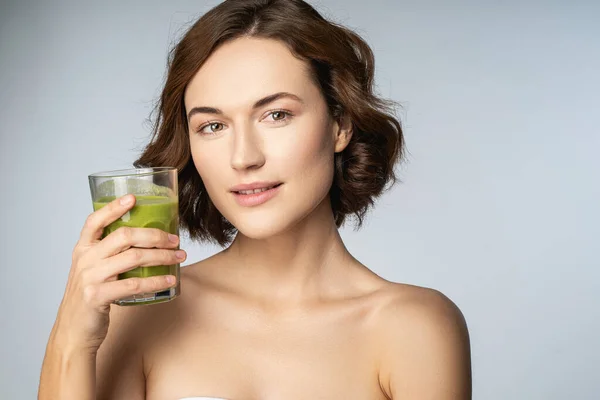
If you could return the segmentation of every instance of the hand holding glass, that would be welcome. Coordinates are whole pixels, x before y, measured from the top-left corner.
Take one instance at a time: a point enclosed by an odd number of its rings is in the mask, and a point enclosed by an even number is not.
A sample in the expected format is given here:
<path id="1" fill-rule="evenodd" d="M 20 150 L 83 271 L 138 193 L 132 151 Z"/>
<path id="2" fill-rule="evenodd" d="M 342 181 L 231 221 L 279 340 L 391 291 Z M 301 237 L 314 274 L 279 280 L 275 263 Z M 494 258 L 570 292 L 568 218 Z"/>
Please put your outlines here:
<path id="1" fill-rule="evenodd" d="M 103 172 L 90 175 L 89 180 L 94 211 L 98 210 L 117 198 L 129 194 L 135 195 L 136 199 L 135 206 L 121 217 L 105 228 L 102 237 L 104 238 L 121 227 L 146 228 L 156 228 L 175 235 L 179 233 L 178 191 L 177 180 L 177 168 L 160 167 Z M 150 304 L 168 301 L 176 297 L 180 293 L 179 276 L 180 264 L 145 266 L 135 268 L 118 275 L 119 280 L 135 277 L 142 278 L 160 275 L 174 275 L 178 281 L 174 287 L 160 292 L 136 294 L 115 302 L 120 305 Z"/>

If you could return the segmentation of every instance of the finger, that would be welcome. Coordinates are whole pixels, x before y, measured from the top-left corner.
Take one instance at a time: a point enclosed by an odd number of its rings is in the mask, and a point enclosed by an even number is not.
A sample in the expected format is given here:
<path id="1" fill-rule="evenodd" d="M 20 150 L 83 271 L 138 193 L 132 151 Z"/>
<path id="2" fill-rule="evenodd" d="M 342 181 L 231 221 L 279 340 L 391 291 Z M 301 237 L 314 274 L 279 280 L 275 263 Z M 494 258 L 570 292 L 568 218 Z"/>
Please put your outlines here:
<path id="1" fill-rule="evenodd" d="M 181 250 L 152 249 L 131 248 L 105 260 L 104 265 L 100 268 L 94 268 L 94 282 L 103 281 L 107 281 L 113 279 L 119 274 L 126 272 L 137 267 L 146 267 L 164 265 L 171 265 L 180 263 L 186 260 L 187 255 L 185 251 Z"/>
<path id="2" fill-rule="evenodd" d="M 102 258 L 106 258 L 111 257 L 133 247 L 150 249 L 152 248 L 173 249 L 179 247 L 179 239 L 177 235 L 170 234 L 160 229 L 152 228 L 121 227 L 108 235 L 94 247 L 93 252 L 95 257 Z"/>
<path id="3" fill-rule="evenodd" d="M 129 194 L 114 200 L 88 216 L 80 235 L 80 243 L 85 244 L 90 244 L 100 239 L 101 239 L 104 228 L 121 217 L 134 206 L 136 200 L 134 195 Z"/>
<path id="4" fill-rule="evenodd" d="M 130 278 L 97 284 L 92 286 L 88 286 L 84 292 L 84 297 L 86 302 L 91 304 L 102 305 L 111 303 L 115 301 L 132 295 L 146 293 L 153 293 L 162 291 L 174 286 L 176 282 L 176 277 L 172 275 L 167 275 L 163 276 L 156 276 L 144 278 Z"/>

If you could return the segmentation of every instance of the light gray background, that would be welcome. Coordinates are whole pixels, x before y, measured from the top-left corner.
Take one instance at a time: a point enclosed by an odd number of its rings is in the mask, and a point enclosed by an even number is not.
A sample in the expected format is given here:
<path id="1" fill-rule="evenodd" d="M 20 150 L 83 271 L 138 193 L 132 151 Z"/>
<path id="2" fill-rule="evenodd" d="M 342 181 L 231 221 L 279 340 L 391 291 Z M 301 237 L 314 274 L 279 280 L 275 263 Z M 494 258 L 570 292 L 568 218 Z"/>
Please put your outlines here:
<path id="1" fill-rule="evenodd" d="M 598 271 L 600 138 L 597 125 L 600 105 L 600 8 L 595 1 L 556 2 L 488 1 L 374 1 L 321 0 L 313 3 L 326 15 L 359 31 L 373 47 L 377 62 L 377 82 L 380 93 L 404 104 L 402 116 L 410 155 L 400 174 L 404 182 L 385 195 L 361 232 L 343 229 L 343 237 L 356 257 L 387 279 L 437 288 L 454 300 L 465 314 L 471 332 L 475 399 L 597 399 L 599 395 L 600 275 Z M 163 80 L 168 48 L 192 19 L 218 2 L 214 1 L 12 1 L 2 3 L 0 13 L 0 214 L 0 302 L 2 306 L 0 346 L 1 399 L 35 399 L 43 352 L 68 275 L 71 252 L 83 222 L 91 208 L 86 176 L 92 172 L 129 166 L 150 133 L 145 122 Z M 213 253 L 216 247 L 186 244 L 190 263 Z"/>

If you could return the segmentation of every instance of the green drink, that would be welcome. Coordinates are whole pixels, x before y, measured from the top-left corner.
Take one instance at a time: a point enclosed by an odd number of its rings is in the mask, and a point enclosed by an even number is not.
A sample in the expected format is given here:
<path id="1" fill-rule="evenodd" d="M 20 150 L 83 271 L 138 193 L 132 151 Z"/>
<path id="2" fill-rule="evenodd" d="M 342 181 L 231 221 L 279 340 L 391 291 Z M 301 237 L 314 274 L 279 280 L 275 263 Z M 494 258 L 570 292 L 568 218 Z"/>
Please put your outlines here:
<path id="1" fill-rule="evenodd" d="M 157 228 L 169 233 L 178 235 L 178 203 L 172 199 L 164 196 L 136 196 L 136 204 L 131 210 L 120 219 L 112 223 L 104 229 L 103 236 L 104 237 L 123 226 L 134 227 Z M 145 267 L 139 267 L 121 274 L 117 278 L 122 279 L 133 277 L 147 277 L 159 275 L 172 275 L 177 276 L 178 268 L 177 264 L 165 265 Z M 99 209 L 117 198 L 113 196 L 108 196 L 99 199 L 92 203 L 95 211 Z"/>
<path id="2" fill-rule="evenodd" d="M 157 228 L 169 233 L 178 235 L 179 216 L 178 203 L 177 169 L 168 167 L 157 167 L 104 172 L 90 175 L 89 180 L 94 212 L 98 210 L 114 200 L 127 194 L 133 194 L 136 198 L 136 202 L 133 208 L 105 228 L 103 232 L 103 238 L 123 226 L 139 228 Z M 137 267 L 118 275 L 118 279 L 141 278 L 164 275 L 172 275 L 176 277 L 176 285 L 164 291 L 132 295 L 114 302 L 119 305 L 127 305 L 150 304 L 168 301 L 178 296 L 180 292 L 180 263 L 171 265 L 161 265 Z"/>

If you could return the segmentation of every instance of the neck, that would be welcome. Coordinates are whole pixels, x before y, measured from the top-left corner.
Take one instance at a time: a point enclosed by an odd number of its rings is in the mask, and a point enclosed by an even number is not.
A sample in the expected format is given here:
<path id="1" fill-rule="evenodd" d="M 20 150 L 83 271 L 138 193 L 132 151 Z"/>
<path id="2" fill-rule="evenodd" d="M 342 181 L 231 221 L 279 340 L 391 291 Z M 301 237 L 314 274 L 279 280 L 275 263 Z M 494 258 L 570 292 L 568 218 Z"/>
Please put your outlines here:
<path id="1" fill-rule="evenodd" d="M 276 299 L 280 302 L 298 302 L 319 296 L 324 290 L 328 290 L 327 285 L 352 259 L 344 245 L 335 224 L 328 197 L 308 216 L 293 228 L 278 235 L 263 239 L 253 239 L 239 233 L 227 251 L 233 259 L 231 264 L 235 270 L 235 280 L 244 285 L 244 291 L 253 296 L 262 297 L 268 296 L 270 300 Z"/>

